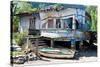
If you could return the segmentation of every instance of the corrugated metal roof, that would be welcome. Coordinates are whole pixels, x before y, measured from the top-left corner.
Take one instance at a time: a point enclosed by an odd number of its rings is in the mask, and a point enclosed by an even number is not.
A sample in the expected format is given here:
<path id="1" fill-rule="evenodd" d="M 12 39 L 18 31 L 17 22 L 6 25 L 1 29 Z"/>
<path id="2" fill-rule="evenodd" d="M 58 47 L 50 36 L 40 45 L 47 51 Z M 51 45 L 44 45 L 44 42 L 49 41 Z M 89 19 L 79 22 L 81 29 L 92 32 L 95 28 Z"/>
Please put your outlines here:
<path id="1" fill-rule="evenodd" d="M 48 6 L 56 4 L 60 4 L 65 8 L 74 8 L 85 9 L 85 6 L 84 5 L 74 4 L 68 4 L 56 3 L 51 3 L 39 2 L 29 2 L 31 3 L 33 7 L 41 7 L 39 5 L 43 4 L 42 5 L 44 4 L 44 6 Z"/>

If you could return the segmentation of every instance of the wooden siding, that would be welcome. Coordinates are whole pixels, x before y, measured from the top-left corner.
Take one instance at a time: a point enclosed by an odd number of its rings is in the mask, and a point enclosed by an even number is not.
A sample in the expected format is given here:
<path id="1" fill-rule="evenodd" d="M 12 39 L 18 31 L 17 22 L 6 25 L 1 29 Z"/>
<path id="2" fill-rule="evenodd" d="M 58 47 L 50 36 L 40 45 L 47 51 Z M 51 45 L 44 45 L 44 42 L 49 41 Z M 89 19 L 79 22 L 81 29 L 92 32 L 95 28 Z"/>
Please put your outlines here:
<path id="1" fill-rule="evenodd" d="M 22 17 L 21 18 L 20 24 L 19 28 L 20 32 L 28 32 L 29 28 L 30 20 L 31 17 L 32 19 L 32 16 L 24 16 Z M 40 19 L 38 18 L 36 18 L 35 27 L 35 29 L 40 29 Z"/>

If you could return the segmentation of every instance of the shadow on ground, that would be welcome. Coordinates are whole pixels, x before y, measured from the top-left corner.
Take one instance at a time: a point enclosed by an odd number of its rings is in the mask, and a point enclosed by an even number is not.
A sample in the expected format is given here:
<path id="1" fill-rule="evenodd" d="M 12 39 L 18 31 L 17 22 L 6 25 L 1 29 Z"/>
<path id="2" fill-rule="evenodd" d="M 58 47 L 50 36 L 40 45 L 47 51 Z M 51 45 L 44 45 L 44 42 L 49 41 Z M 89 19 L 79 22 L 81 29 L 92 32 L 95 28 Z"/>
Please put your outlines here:
<path id="1" fill-rule="evenodd" d="M 81 50 L 78 50 L 77 54 L 76 54 L 74 59 L 77 60 L 79 60 L 80 57 L 97 57 L 97 46 L 90 46 L 89 48 Z"/>

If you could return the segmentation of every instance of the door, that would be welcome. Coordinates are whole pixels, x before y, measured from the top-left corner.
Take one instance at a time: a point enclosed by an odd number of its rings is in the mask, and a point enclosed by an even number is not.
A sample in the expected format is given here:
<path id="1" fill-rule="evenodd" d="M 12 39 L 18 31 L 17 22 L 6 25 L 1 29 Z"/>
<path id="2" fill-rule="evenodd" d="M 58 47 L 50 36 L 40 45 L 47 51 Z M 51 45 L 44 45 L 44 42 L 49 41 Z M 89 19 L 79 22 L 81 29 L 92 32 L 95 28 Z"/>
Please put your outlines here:
<path id="1" fill-rule="evenodd" d="M 34 17 L 32 18 L 30 18 L 29 27 L 29 29 L 36 29 L 35 22 L 36 22 L 36 18 Z"/>

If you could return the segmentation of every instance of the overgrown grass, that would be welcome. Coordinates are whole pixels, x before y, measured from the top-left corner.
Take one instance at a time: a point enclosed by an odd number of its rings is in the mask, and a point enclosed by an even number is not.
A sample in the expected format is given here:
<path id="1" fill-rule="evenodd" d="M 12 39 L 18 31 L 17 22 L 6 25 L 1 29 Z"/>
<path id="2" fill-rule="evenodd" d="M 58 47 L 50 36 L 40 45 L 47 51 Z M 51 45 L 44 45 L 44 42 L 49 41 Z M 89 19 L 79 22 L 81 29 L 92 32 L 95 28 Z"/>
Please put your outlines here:
<path id="1" fill-rule="evenodd" d="M 18 56 L 22 56 L 26 54 L 22 51 L 11 51 L 13 57 Z"/>
<path id="2" fill-rule="evenodd" d="M 22 33 L 16 32 L 18 33 L 13 33 L 13 37 L 12 41 L 14 39 L 16 41 L 17 45 L 22 46 L 25 40 L 25 35 L 26 37 L 27 33 Z"/>

